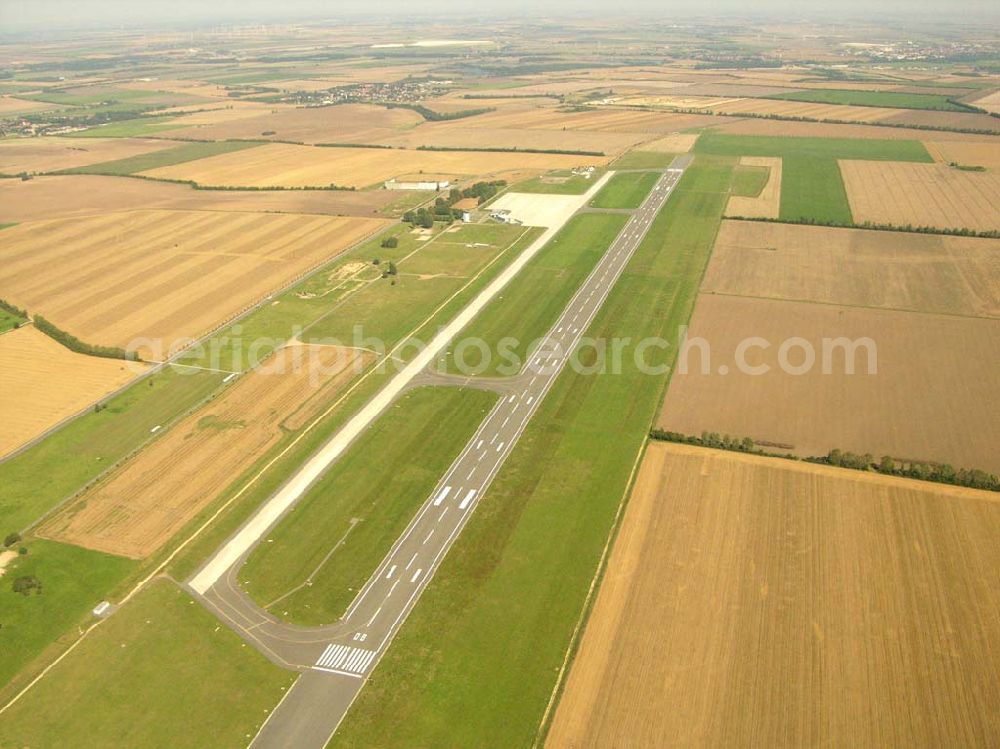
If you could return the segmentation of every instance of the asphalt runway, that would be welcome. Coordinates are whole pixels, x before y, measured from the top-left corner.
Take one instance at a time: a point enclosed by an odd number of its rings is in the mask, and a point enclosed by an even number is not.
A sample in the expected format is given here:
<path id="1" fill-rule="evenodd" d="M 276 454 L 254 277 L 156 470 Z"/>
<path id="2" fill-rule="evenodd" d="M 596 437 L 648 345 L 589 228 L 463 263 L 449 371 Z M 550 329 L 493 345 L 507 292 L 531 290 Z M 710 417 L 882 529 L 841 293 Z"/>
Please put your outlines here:
<path id="1" fill-rule="evenodd" d="M 249 550 L 204 590 L 190 588 L 222 619 L 279 665 L 304 671 L 255 737 L 252 747 L 324 747 L 361 688 L 480 501 L 555 380 L 560 373 L 691 160 L 681 156 L 662 175 L 642 205 L 633 214 L 517 376 L 493 383 L 501 397 L 348 609 L 343 619 L 328 626 L 307 628 L 286 624 L 259 608 L 241 589 L 235 578 Z"/>

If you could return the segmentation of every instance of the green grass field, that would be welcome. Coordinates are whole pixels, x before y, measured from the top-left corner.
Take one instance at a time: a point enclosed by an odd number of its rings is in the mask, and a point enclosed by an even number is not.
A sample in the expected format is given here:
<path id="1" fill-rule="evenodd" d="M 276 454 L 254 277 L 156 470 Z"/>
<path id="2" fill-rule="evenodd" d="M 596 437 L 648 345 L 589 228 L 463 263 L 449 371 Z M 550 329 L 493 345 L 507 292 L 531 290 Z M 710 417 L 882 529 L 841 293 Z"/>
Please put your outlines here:
<path id="1" fill-rule="evenodd" d="M 804 90 L 770 95 L 763 98 L 832 104 L 896 108 L 952 111 L 969 111 L 950 101 L 948 97 L 940 94 L 930 94 L 829 89 L 825 90 Z"/>
<path id="2" fill-rule="evenodd" d="M 166 117 L 140 117 L 138 118 L 92 127 L 85 130 L 67 133 L 65 137 L 87 138 L 94 137 L 141 137 L 172 129 L 176 129 L 176 125 L 172 124 L 172 118 Z"/>
<path id="3" fill-rule="evenodd" d="M 172 583 L 161 579 L 139 594 L 137 598 L 93 631 L 86 640 L 0 719 L 0 745 L 8 747 L 50 747 L 61 746 L 170 748 L 215 746 L 244 747 L 292 682 L 295 675 L 270 663 Z"/>
<path id="4" fill-rule="evenodd" d="M 204 371 L 168 369 L 137 383 L 119 395 L 107 401 L 104 410 L 83 415 L 26 451 L 0 464 L 0 527 L 3 533 L 21 530 L 147 440 L 153 427 L 167 424 L 210 395 L 221 383 L 223 375 Z"/>
<path id="5" fill-rule="evenodd" d="M 511 187 L 512 192 L 547 194 L 583 194 L 593 185 L 600 173 L 595 173 L 589 179 L 578 175 L 574 175 L 569 171 L 554 171 L 544 175 L 526 180 Z"/>
<path id="6" fill-rule="evenodd" d="M 732 194 L 737 196 L 756 197 L 760 195 L 770 176 L 770 169 L 766 167 L 746 166 L 737 166 L 733 175 L 733 185 Z"/>
<path id="7" fill-rule="evenodd" d="M 642 203 L 661 175 L 656 172 L 629 172 L 616 174 L 612 177 L 590 203 L 590 207 L 610 209 L 635 209 Z"/>
<path id="8" fill-rule="evenodd" d="M 239 574 L 241 582 L 258 603 L 265 606 L 305 581 L 342 537 L 344 543 L 312 579 L 313 583 L 270 607 L 271 613 L 300 624 L 317 625 L 332 623 L 340 617 L 471 436 L 496 400 L 496 394 L 480 390 L 452 388 L 420 388 L 402 395 L 307 494 L 292 513 L 256 548 Z"/>
<path id="9" fill-rule="evenodd" d="M 30 552 L 10 563 L 0 585 L 0 684 L 7 684 L 18 671 L 67 633 L 66 640 L 75 639 L 75 625 L 89 619 L 88 612 L 106 597 L 107 593 L 138 566 L 137 562 L 92 551 L 75 546 L 38 539 L 30 539 L 22 543 Z M 22 575 L 32 575 L 42 582 L 42 594 L 20 595 L 11 590 L 12 582 Z"/>
<path id="10" fill-rule="evenodd" d="M 403 224 L 341 255 L 316 274 L 276 298 L 276 304 L 265 305 L 184 357 L 183 362 L 241 371 L 249 365 L 249 341 L 256 341 L 256 353 L 260 359 L 297 333 L 306 341 L 342 342 L 353 346 L 357 325 L 363 338 L 377 337 L 389 346 L 399 342 L 419 321 L 469 281 L 470 277 L 499 256 L 498 263 L 506 263 L 532 241 L 541 230 L 484 224 L 480 225 L 456 225 L 457 231 L 448 232 L 439 226 L 431 239 L 422 241 Z M 352 280 L 337 270 L 360 262 L 368 266 Z M 389 261 L 396 263 L 399 275 L 394 278 L 380 278 Z M 396 249 L 380 247 L 383 237 L 394 236 L 398 242 Z M 371 265 L 376 258 L 380 265 Z"/>
<path id="11" fill-rule="evenodd" d="M 23 317 L 14 314 L 0 307 L 0 334 L 14 329 L 25 321 Z"/>
<path id="12" fill-rule="evenodd" d="M 152 169 L 173 165 L 258 146 L 263 142 L 223 141 L 206 141 L 208 142 L 189 143 L 150 153 L 61 171 L 60 174 L 94 174 L 119 176 L 130 175 Z"/>
<path id="13" fill-rule="evenodd" d="M 669 167 L 676 155 L 676 154 L 651 151 L 634 150 L 626 153 L 617 159 L 613 165 L 613 169 L 643 169 L 664 168 Z"/>
<path id="14" fill-rule="evenodd" d="M 534 344 L 546 333 L 625 224 L 627 215 L 585 213 L 573 217 L 555 237 L 525 266 L 517 276 L 456 339 L 457 343 L 445 352 L 439 366 L 446 371 L 465 374 L 506 375 L 516 374 L 529 357 Z M 462 343 L 473 339 L 485 342 L 490 354 L 486 361 L 479 346 Z M 459 366 L 455 356 L 460 358 L 464 366 Z M 501 353 L 501 347 L 511 356 Z"/>
<path id="15" fill-rule="evenodd" d="M 757 136 L 729 136 L 708 131 L 700 137 L 695 148 L 698 153 L 728 156 L 762 156 L 782 158 L 782 177 L 780 218 L 786 220 L 808 220 L 851 225 L 853 221 L 837 159 L 924 162 L 934 161 L 919 141 L 893 140 L 816 138 Z"/>
<path id="16" fill-rule="evenodd" d="M 634 464 L 660 401 L 667 376 L 640 373 L 628 357 L 622 374 L 597 376 L 563 372 L 510 457 L 332 740 L 332 747 L 510 747 L 531 746 Z M 662 336 L 675 342 L 678 326 L 688 321 L 728 195 L 733 159 L 701 158 L 691 167 L 626 270 L 589 333 L 596 336 Z M 648 360 L 661 364 L 674 359 L 673 347 Z"/>

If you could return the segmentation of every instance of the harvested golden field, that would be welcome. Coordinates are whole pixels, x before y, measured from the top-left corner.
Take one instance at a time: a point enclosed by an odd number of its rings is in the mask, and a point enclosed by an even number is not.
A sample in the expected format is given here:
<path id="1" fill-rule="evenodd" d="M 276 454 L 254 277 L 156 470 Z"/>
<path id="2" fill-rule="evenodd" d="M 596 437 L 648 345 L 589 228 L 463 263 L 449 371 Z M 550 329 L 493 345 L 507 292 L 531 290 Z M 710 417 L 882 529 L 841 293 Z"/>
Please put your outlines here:
<path id="1" fill-rule="evenodd" d="M 657 424 L 666 429 L 699 436 L 704 430 L 753 438 L 756 442 L 786 445 L 797 455 L 826 455 L 832 448 L 915 460 L 945 462 L 960 467 L 1000 471 L 1000 390 L 996 387 L 1000 361 L 1000 320 L 869 309 L 776 300 L 700 294 L 691 323 L 689 336 L 705 340 L 710 348 L 709 365 L 703 374 L 701 348 L 692 348 L 679 361 Z M 798 344 L 786 351 L 787 366 L 783 368 L 779 352 L 786 341 L 799 338 L 816 354 L 814 364 L 795 374 L 808 360 Z M 833 345 L 824 356 L 824 343 L 841 338 L 859 343 L 852 357 Z M 744 354 L 746 366 L 739 368 L 739 346 L 753 344 Z M 855 374 L 848 374 L 845 360 L 853 360 Z M 749 374 L 761 365 L 770 368 L 759 374 Z M 869 361 L 876 362 L 875 373 L 869 375 Z M 863 343 L 869 338 L 876 353 Z M 687 360 L 688 373 L 684 375 L 682 362 Z"/>
<path id="2" fill-rule="evenodd" d="M 740 165 L 748 167 L 763 167 L 768 169 L 767 181 L 759 195 L 754 197 L 734 195 L 730 197 L 725 211 L 726 215 L 754 218 L 778 218 L 780 210 L 780 204 L 782 161 L 780 157 L 745 157 L 740 158 Z"/>
<path id="3" fill-rule="evenodd" d="M 1000 317 L 1000 240 L 726 220 L 720 228 L 701 292 L 969 316 Z"/>
<path id="4" fill-rule="evenodd" d="M 969 172 L 938 164 L 861 161 L 840 161 L 840 167 L 855 222 L 869 221 L 874 223 L 982 230 L 1000 229 L 1000 175 L 993 173 Z"/>
<path id="5" fill-rule="evenodd" d="M 251 115 L 204 123 L 190 123 L 198 126 L 169 132 L 173 136 L 206 140 L 243 139 L 272 139 L 310 143 L 375 143 L 400 131 L 415 127 L 425 120 L 415 112 L 403 108 L 391 109 L 374 105 L 349 104 L 329 107 L 285 108 L 274 111 L 264 108 Z"/>
<path id="6" fill-rule="evenodd" d="M 646 151 L 670 153 L 685 153 L 690 151 L 699 137 L 699 133 L 674 133 L 642 144 L 642 150 Z"/>
<path id="7" fill-rule="evenodd" d="M 240 378 L 217 399 L 188 416 L 106 479 L 74 500 L 39 529 L 40 536 L 139 559 L 156 551 L 283 437 L 282 421 L 305 408 L 316 412 L 356 375 L 369 356 L 356 350 L 331 347 L 294 345 L 282 349 L 258 369 Z"/>
<path id="8" fill-rule="evenodd" d="M 639 133 L 614 133 L 577 130 L 549 130 L 545 129 L 523 130 L 511 128 L 460 128 L 456 123 L 426 123 L 417 128 L 378 141 L 395 147 L 414 148 L 424 146 L 477 149 L 482 148 L 534 149 L 547 150 L 553 149 L 598 152 L 613 156 L 623 153 L 642 141 L 646 136 Z M 588 156 L 576 156 L 577 162 L 586 161 Z"/>
<path id="9" fill-rule="evenodd" d="M 0 432 L 0 458 L 40 435 L 66 418 L 76 414 L 117 389 L 145 370 L 145 365 L 119 360 L 85 356 L 71 351 L 31 326 L 26 326 L 0 335 L 0 411 L 3 415 L 3 428 Z"/>
<path id="10" fill-rule="evenodd" d="M 8 301 L 45 317 L 87 342 L 126 347 L 141 338 L 150 341 L 137 347 L 143 355 L 158 357 L 185 338 L 196 338 L 387 224 L 383 220 L 288 214 L 188 211 L 142 210 L 26 223 L 5 229 L 0 242 L 0 292 Z"/>
<path id="11" fill-rule="evenodd" d="M 192 180 L 200 184 L 216 186 L 282 186 L 291 187 L 336 185 L 363 187 L 380 183 L 397 176 L 422 172 L 453 177 L 491 175 L 519 169 L 547 170 L 579 166 L 581 157 L 555 154 L 406 151 L 390 149 L 342 148 L 321 148 L 284 144 L 270 144 L 244 151 L 230 153 L 149 171 L 143 174 L 154 177 Z M 586 157 L 589 163 L 603 164 L 607 160 L 600 157 Z"/>
<path id="12" fill-rule="evenodd" d="M 171 136 L 176 135 L 186 138 L 193 137 L 187 134 L 198 132 L 198 128 L 210 126 L 220 126 L 234 121 L 257 118 L 278 111 L 285 111 L 285 105 L 267 105 L 251 102 L 233 101 L 229 103 L 217 103 L 192 107 L 188 105 L 162 110 L 166 112 L 175 112 L 180 115 L 171 119 L 169 124 L 176 129 L 163 132 Z"/>
<path id="13" fill-rule="evenodd" d="M 680 445 L 653 443 L 648 447 L 600 588 L 547 738 L 546 747 L 785 746 L 992 746 L 1000 742 L 997 628 L 1000 617 L 1000 506 L 995 494 Z"/>
<path id="14" fill-rule="evenodd" d="M 994 170 L 1000 170 L 1000 141 L 993 143 L 974 143 L 947 141 L 933 141 L 924 143 L 935 159 L 943 163 L 955 162 L 963 166 L 979 166 Z"/>
<path id="15" fill-rule="evenodd" d="M 216 191 L 196 190 L 187 185 L 119 177 L 91 175 L 38 176 L 29 181 L 0 180 L 0 222 L 20 222 L 141 209 L 157 209 L 244 212 L 270 212 L 371 217 L 398 197 L 390 191 Z"/>
<path id="16" fill-rule="evenodd" d="M 53 171 L 83 166 L 135 156 L 178 146 L 176 142 L 166 140 L 127 138 L 111 138 L 107 139 L 91 138 L 82 139 L 78 138 L 41 137 L 1 140 L 0 145 L 0 173 L 40 172 Z"/>

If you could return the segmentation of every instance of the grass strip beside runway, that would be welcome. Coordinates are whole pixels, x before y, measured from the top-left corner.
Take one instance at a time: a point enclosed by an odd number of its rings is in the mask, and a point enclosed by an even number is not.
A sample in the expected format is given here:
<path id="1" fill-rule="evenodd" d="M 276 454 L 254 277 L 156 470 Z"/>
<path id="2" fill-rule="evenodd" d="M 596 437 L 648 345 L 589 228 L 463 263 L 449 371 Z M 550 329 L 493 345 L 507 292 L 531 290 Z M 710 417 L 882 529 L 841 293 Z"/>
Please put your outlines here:
<path id="1" fill-rule="evenodd" d="M 605 186 L 590 203 L 590 207 L 606 209 L 634 209 L 639 207 L 646 198 L 661 175 L 657 172 L 622 172 L 614 175 Z"/>
<path id="2" fill-rule="evenodd" d="M 594 376 L 563 371 L 508 460 L 333 738 L 332 747 L 512 747 L 532 744 L 634 463 L 658 406 L 668 376 L 643 374 L 627 362 L 623 374 Z M 677 327 L 688 320 L 728 195 L 734 159 L 698 158 L 660 214 L 589 332 L 597 336 L 676 337 Z M 660 363 L 674 359 L 674 348 L 660 353 Z"/>
<path id="3" fill-rule="evenodd" d="M 251 554 L 237 578 L 256 602 L 264 607 L 310 579 L 310 583 L 268 608 L 271 613 L 298 624 L 319 625 L 336 622 L 350 603 L 474 433 L 496 400 L 495 393 L 464 388 L 432 387 L 411 390 L 394 403 L 331 468 Z M 343 544 L 329 554 L 342 538 Z"/>
<path id="4" fill-rule="evenodd" d="M 158 580 L 91 634 L 23 698 L 0 717 L 0 746 L 62 746 L 171 748 L 215 746 L 245 746 L 296 676 L 273 665 L 171 582 Z"/>

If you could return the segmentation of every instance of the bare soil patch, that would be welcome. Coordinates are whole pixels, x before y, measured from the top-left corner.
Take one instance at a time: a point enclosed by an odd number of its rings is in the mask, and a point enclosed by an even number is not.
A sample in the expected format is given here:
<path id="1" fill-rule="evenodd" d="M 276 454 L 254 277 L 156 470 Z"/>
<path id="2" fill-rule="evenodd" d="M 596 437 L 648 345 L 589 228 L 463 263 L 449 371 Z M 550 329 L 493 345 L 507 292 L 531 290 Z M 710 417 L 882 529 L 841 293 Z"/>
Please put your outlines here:
<path id="1" fill-rule="evenodd" d="M 702 292 L 970 316 L 1000 317 L 1000 240 L 847 229 L 727 220 L 722 224 L 702 287 Z"/>
<path id="2" fill-rule="evenodd" d="M 707 430 L 791 447 L 796 455 L 824 455 L 835 448 L 861 454 L 946 463 L 961 467 L 1000 471 L 1000 394 L 995 373 L 1000 370 L 1000 320 L 857 308 L 808 303 L 701 294 L 692 318 L 689 335 L 706 340 L 711 348 L 709 366 L 703 371 L 699 348 L 680 358 L 689 362 L 686 375 L 679 360 L 657 425 L 665 429 L 697 435 Z M 840 346 L 830 350 L 826 375 L 823 366 L 824 341 L 840 338 L 853 342 L 869 338 L 876 348 L 876 374 L 868 374 L 869 348 L 859 346 L 852 357 L 855 374 L 847 374 L 846 354 Z M 815 352 L 815 364 L 803 373 L 795 373 L 807 358 L 798 345 L 787 351 L 788 367 L 782 368 L 778 352 L 785 341 L 803 338 Z M 761 338 L 770 345 L 765 348 L 754 346 L 743 353 L 747 367 L 767 366 L 771 369 L 756 375 L 739 370 L 737 352 L 741 342 Z"/>

